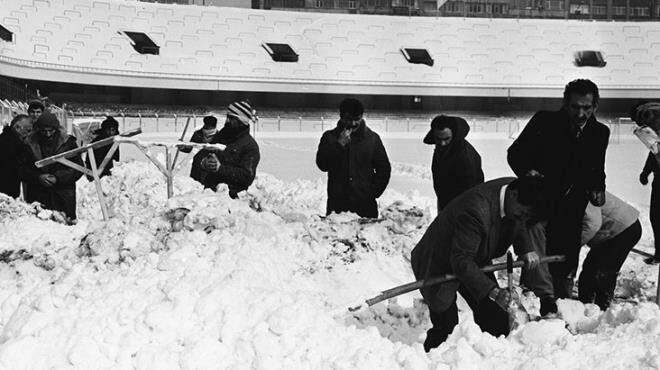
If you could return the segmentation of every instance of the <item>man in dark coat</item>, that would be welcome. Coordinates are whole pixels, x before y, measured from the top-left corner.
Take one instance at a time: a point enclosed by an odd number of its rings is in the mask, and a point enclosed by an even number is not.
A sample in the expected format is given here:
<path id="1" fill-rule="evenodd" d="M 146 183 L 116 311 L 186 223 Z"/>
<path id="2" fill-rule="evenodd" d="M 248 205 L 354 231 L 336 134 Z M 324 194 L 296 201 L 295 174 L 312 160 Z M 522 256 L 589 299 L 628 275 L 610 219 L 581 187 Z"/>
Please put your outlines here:
<path id="1" fill-rule="evenodd" d="M 19 158 L 25 154 L 22 154 L 25 149 L 24 139 L 31 133 L 32 127 L 32 120 L 26 115 L 17 115 L 12 120 L 10 126 L 5 126 L 1 135 L 0 133 L 0 192 L 1 192 L 17 199 L 20 194 L 20 185 L 21 181 L 20 174 Z"/>
<path id="2" fill-rule="evenodd" d="M 118 131 L 119 124 L 113 117 L 109 116 L 101 123 L 101 128 L 96 132 L 97 136 L 92 141 L 92 143 L 115 136 L 119 134 L 119 129 Z M 96 165 L 99 166 L 102 162 L 112 147 L 112 143 L 106 146 L 98 147 L 93 149 Z M 114 153 L 111 159 L 99 175 L 99 177 L 108 176 L 112 174 L 112 169 L 114 166 L 114 162 L 120 160 L 120 149 L 118 148 Z M 91 168 L 90 159 L 86 158 L 86 164 L 87 168 Z M 88 180 L 92 181 L 94 179 L 88 176 Z"/>
<path id="3" fill-rule="evenodd" d="M 25 201 L 30 202 L 38 202 L 48 209 L 64 212 L 67 217 L 72 220 L 76 220 L 76 182 L 83 174 L 58 162 L 39 169 L 33 164 L 39 160 L 77 148 L 76 138 L 67 134 L 64 128 L 60 124 L 56 116 L 49 112 L 43 112 L 34 124 L 35 131 L 26 139 L 28 149 L 20 164 L 21 177 L 26 184 Z M 82 158 L 78 155 L 68 159 L 83 167 Z"/>
<path id="4" fill-rule="evenodd" d="M 194 132 L 190 140 L 192 143 L 211 143 L 217 132 L 217 118 L 211 115 L 204 117 L 203 122 L 204 123 L 202 128 Z M 203 184 L 205 183 L 205 179 L 208 173 L 201 168 L 201 161 L 209 155 L 211 151 L 207 149 L 202 149 L 195 154 L 193 158 L 190 174 L 191 178 Z M 182 148 L 181 151 L 189 154 L 192 149 L 193 148 Z"/>
<path id="5" fill-rule="evenodd" d="M 529 231 L 544 215 L 545 203 L 540 190 L 543 180 L 539 178 L 527 177 L 522 179 L 501 178 L 478 185 L 468 190 L 453 200 L 440 212 L 412 251 L 411 262 L 417 280 L 452 274 L 458 276 L 458 281 L 421 288 L 421 292 L 429 308 L 433 327 L 428 331 L 424 347 L 427 352 L 445 341 L 459 321 L 456 303 L 456 292 L 460 293 L 472 309 L 475 321 L 483 330 L 496 336 L 509 334 L 507 307 L 510 297 L 506 289 L 500 289 L 492 273 L 484 273 L 479 269 L 490 264 L 493 259 L 504 255 L 511 244 L 529 269 L 538 267 L 539 257 L 531 243 Z"/>
<path id="6" fill-rule="evenodd" d="M 326 214 L 345 212 L 353 212 L 362 217 L 378 218 L 378 209 L 376 199 L 382 195 L 388 185 L 391 173 L 391 166 L 380 136 L 368 128 L 363 118 L 364 108 L 357 99 L 345 99 L 340 104 L 340 119 L 336 128 L 325 132 L 321 137 L 316 156 L 316 164 L 321 171 L 328 173 L 328 181 L 327 190 L 328 196 Z"/>
<path id="7" fill-rule="evenodd" d="M 541 111 L 535 114 L 516 140 L 508 149 L 508 162 L 517 176 L 531 175 L 544 177 L 546 184 L 546 196 L 555 209 L 547 225 L 547 254 L 566 254 L 566 262 L 549 265 L 555 297 L 541 297 L 541 314 L 556 312 L 555 298 L 570 298 L 572 287 L 572 278 L 568 275 L 577 268 L 580 245 L 581 225 L 587 202 L 601 207 L 605 201 L 605 158 L 609 137 L 609 129 L 603 124 L 597 121 L 594 114 L 597 108 L 599 95 L 597 86 L 589 80 L 577 79 L 566 85 L 562 108 L 557 112 Z"/>
<path id="8" fill-rule="evenodd" d="M 431 129 L 424 139 L 424 144 L 435 145 L 432 163 L 433 184 L 437 199 L 438 213 L 453 199 L 464 191 L 484 182 L 484 176 L 481 165 L 481 157 L 472 145 L 465 140 L 470 128 L 464 118 L 440 115 L 434 118 L 431 123 Z"/>
<path id="9" fill-rule="evenodd" d="M 224 127 L 211 140 L 210 144 L 222 144 L 226 146 L 225 150 L 209 152 L 200 162 L 201 169 L 209 173 L 203 181 L 204 186 L 210 188 L 216 188 L 218 184 L 223 183 L 228 185 L 230 198 L 234 199 L 238 197 L 237 193 L 248 189 L 254 180 L 256 173 L 257 166 L 260 160 L 259 146 L 249 132 L 251 124 L 256 124 L 256 113 L 247 101 L 238 101 L 229 105 Z"/>

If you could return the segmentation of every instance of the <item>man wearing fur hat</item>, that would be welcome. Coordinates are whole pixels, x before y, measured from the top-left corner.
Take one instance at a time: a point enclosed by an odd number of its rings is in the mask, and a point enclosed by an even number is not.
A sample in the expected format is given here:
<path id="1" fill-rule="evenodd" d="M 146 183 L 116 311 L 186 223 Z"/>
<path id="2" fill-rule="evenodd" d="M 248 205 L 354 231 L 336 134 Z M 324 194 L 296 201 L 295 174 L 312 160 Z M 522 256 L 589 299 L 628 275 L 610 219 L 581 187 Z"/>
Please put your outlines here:
<path id="1" fill-rule="evenodd" d="M 217 118 L 211 114 L 203 118 L 203 127 L 200 129 L 195 131 L 191 137 L 190 141 L 194 143 L 211 143 L 211 142 L 217 133 Z M 208 156 L 212 152 L 206 149 L 203 149 L 197 152 L 193 158 L 190 174 L 191 178 L 205 185 L 205 180 L 208 174 L 201 166 L 202 160 Z M 180 148 L 181 152 L 190 153 L 193 147 Z"/>
<path id="2" fill-rule="evenodd" d="M 26 139 L 26 143 L 29 149 L 20 161 L 20 169 L 22 177 L 26 184 L 25 201 L 30 202 L 39 202 L 47 209 L 62 211 L 71 220 L 76 220 L 76 182 L 83 174 L 58 162 L 42 168 L 36 168 L 34 163 L 39 160 L 77 148 L 75 137 L 68 135 L 65 130 L 60 124 L 56 116 L 49 112 L 43 112 L 34 124 L 34 130 Z M 83 161 L 79 155 L 69 158 L 69 160 L 83 167 Z"/>
<path id="3" fill-rule="evenodd" d="M 464 118 L 440 115 L 434 118 L 431 123 L 431 129 L 423 140 L 424 144 L 435 145 L 432 162 L 433 185 L 437 198 L 438 214 L 453 199 L 465 191 L 484 182 L 484 175 L 482 169 L 480 155 L 470 143 L 465 140 L 470 128 Z"/>
<path id="4" fill-rule="evenodd" d="M 92 143 L 118 135 L 120 130 L 118 130 L 119 124 L 117 120 L 110 116 L 107 116 L 105 120 L 101 124 L 101 128 L 95 132 L 97 136 L 92 141 Z M 93 150 L 95 159 L 97 166 L 100 165 L 110 150 L 112 145 L 101 146 L 103 147 L 98 147 Z M 120 157 L 119 147 L 114 153 L 111 159 L 100 174 L 99 177 L 108 176 L 112 174 L 112 170 L 115 161 L 119 161 Z M 86 162 L 87 168 L 91 168 L 90 158 L 86 158 Z M 93 181 L 93 178 L 88 176 L 88 180 Z"/>
<path id="5" fill-rule="evenodd" d="M 378 218 L 378 209 L 376 199 L 380 197 L 385 190 L 390 180 L 391 168 L 387 154 L 379 135 L 367 127 L 363 118 L 364 108 L 360 101 L 348 98 L 343 100 L 340 104 L 340 118 L 336 128 L 325 132 L 321 137 L 316 156 L 316 164 L 321 171 L 328 173 L 328 183 L 327 188 L 328 196 L 326 213 L 353 212 L 362 217 L 373 218 Z"/>
<path id="6" fill-rule="evenodd" d="M 234 199 L 238 197 L 238 192 L 245 190 L 252 184 L 256 174 L 256 169 L 260 159 L 259 146 L 250 134 L 250 124 L 256 124 L 256 113 L 247 100 L 233 102 L 228 107 L 224 127 L 214 135 L 210 142 L 212 144 L 222 144 L 226 146 L 224 151 L 210 151 L 200 162 L 201 169 L 208 172 L 202 184 L 209 188 L 216 188 L 218 184 L 224 183 L 228 185 L 230 197 Z"/>

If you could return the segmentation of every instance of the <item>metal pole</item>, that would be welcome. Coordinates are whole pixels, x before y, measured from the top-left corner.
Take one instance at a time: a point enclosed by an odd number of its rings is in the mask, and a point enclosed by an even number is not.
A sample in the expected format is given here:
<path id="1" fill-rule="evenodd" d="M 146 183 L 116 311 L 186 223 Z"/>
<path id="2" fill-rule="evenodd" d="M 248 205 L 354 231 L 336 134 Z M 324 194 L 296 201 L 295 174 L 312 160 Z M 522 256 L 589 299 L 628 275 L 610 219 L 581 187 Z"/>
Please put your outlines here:
<path id="1" fill-rule="evenodd" d="M 302 117 L 299 117 L 299 131 L 302 131 Z"/>
<path id="2" fill-rule="evenodd" d="M 176 114 L 174 114 L 174 131 L 176 132 L 178 128 L 178 118 Z"/>
<path id="3" fill-rule="evenodd" d="M 281 130 L 281 118 L 278 114 L 277 119 L 277 120 L 278 132 L 282 131 Z"/>
<path id="4" fill-rule="evenodd" d="M 121 113 L 120 114 L 122 118 L 122 131 L 125 131 L 126 129 L 126 118 L 124 113 L 123 112 Z"/>
<path id="5" fill-rule="evenodd" d="M 139 122 L 139 127 L 142 128 L 142 116 L 140 112 L 138 112 Z"/>
<path id="6" fill-rule="evenodd" d="M 159 132 L 159 116 L 156 112 L 154 115 L 155 115 L 156 121 L 156 132 Z"/>

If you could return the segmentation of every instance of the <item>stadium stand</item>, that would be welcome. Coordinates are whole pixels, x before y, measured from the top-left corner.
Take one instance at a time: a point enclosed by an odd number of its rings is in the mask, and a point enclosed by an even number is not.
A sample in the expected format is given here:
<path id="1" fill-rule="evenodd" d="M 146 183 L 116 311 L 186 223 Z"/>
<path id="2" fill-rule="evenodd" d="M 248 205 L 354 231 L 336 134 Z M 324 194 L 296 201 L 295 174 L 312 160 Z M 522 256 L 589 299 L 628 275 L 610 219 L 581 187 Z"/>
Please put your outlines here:
<path id="1" fill-rule="evenodd" d="M 0 62 L 5 76 L 96 85 L 213 90 L 337 93 L 378 93 L 382 94 L 556 97 L 567 81 L 579 77 L 592 79 L 600 85 L 603 97 L 656 97 L 660 86 L 656 65 L 660 62 L 660 23 L 599 22 L 555 20 L 463 18 L 415 18 L 384 16 L 287 12 L 142 3 L 108 0 L 14 0 L 3 2 L 0 12 L 0 24 L 13 33 L 13 42 L 0 41 Z M 143 32 L 160 47 L 160 55 L 138 54 L 122 31 Z M 263 47 L 264 43 L 288 44 L 298 56 L 298 62 L 275 62 Z M 574 54 L 581 51 L 600 51 L 606 64 L 603 68 L 575 66 Z M 409 63 L 401 52 L 403 48 L 426 49 L 433 60 L 433 65 Z"/>

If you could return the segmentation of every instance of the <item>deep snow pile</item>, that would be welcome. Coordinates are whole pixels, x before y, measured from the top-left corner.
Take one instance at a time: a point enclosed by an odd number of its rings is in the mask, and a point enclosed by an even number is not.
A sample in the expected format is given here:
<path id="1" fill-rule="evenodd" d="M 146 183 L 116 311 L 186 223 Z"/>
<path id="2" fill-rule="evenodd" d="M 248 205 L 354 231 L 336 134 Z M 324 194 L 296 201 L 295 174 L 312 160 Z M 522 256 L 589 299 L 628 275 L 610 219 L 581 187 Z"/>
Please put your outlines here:
<path id="1" fill-rule="evenodd" d="M 413 294 L 351 314 L 345 309 L 381 290 L 413 280 L 408 261 L 409 252 L 429 224 L 433 201 L 387 191 L 380 201 L 383 219 L 368 222 L 349 215 L 323 217 L 325 184 L 321 182 L 284 183 L 267 175 L 260 175 L 248 194 L 236 202 L 228 198 L 225 188 L 214 194 L 181 175 L 175 182 L 175 197 L 167 201 L 163 177 L 148 163 L 130 162 L 115 167 L 113 176 L 102 181 L 114 219 L 102 222 L 93 184 L 79 181 L 79 223 L 71 227 L 42 217 L 30 207 L 4 198 L 0 204 L 0 253 L 20 251 L 31 259 L 16 258 L 0 265 L 0 367 L 13 369 L 62 367 L 89 368 L 411 368 L 583 368 L 660 367 L 660 311 L 651 303 L 616 305 L 605 313 L 572 301 L 561 302 L 561 311 L 569 327 L 561 320 L 528 323 L 505 339 L 483 334 L 466 315 L 446 344 L 427 355 L 420 345 L 429 324 L 425 306 Z M 185 208 L 182 230 L 174 233 L 170 210 Z M 9 209 L 23 210 L 6 216 Z M 642 289 L 648 293 L 655 285 Z"/>

